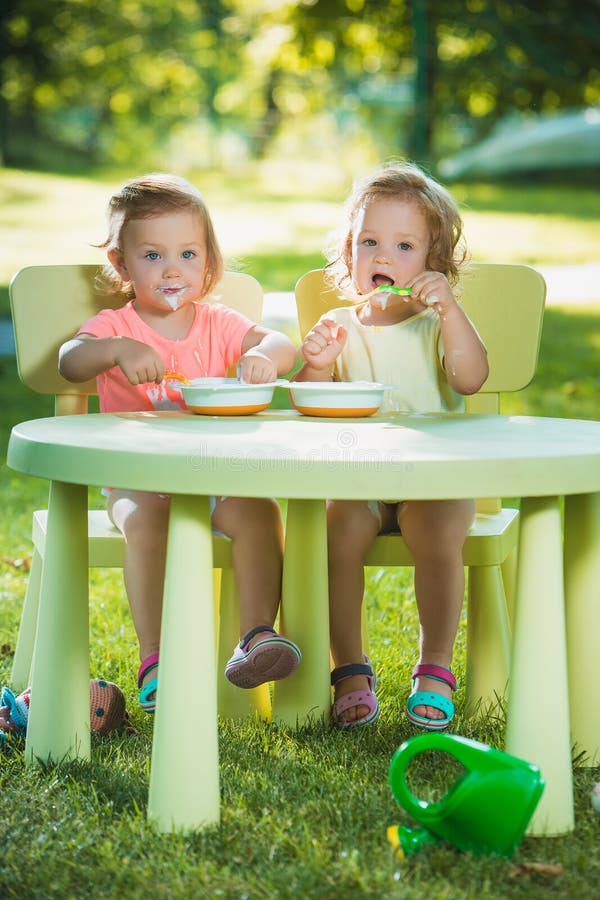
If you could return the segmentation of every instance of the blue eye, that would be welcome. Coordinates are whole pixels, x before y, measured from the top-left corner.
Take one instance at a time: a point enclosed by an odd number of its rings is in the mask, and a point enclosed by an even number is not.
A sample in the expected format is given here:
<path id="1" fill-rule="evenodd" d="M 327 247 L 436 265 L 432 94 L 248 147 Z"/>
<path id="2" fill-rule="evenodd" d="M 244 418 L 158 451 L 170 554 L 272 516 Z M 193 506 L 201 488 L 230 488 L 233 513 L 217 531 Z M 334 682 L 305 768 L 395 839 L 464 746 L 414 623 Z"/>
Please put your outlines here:
<path id="1" fill-rule="evenodd" d="M 405 242 L 402 242 L 398 244 L 399 249 L 400 249 L 404 251 L 412 249 L 412 247 L 409 243 Z"/>
<path id="2" fill-rule="evenodd" d="M 376 241 L 372 238 L 368 238 L 363 241 L 364 245 L 369 246 L 374 246 L 376 245 Z"/>
<path id="3" fill-rule="evenodd" d="M 187 260 L 191 259 L 195 257 L 195 255 L 194 251 L 188 250 L 184 251 L 183 250 L 182 257 L 183 259 Z"/>
<path id="4" fill-rule="evenodd" d="M 150 251 L 146 254 L 146 258 L 152 261 L 158 260 L 160 257 L 157 251 Z"/>

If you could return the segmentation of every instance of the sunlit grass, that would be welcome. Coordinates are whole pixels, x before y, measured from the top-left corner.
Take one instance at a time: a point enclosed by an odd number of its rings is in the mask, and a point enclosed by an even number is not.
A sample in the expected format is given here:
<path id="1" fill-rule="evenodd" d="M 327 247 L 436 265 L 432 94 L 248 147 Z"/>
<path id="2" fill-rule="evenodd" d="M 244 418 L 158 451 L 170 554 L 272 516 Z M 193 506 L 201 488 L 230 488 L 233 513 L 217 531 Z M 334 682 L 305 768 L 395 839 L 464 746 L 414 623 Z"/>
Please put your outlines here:
<path id="1" fill-rule="evenodd" d="M 266 291 L 292 290 L 297 279 L 307 268 L 323 263 L 322 251 L 330 231 L 338 225 L 351 180 L 333 167 L 263 162 L 235 176 L 218 173 L 191 173 L 194 181 L 206 196 L 228 264 L 239 264 L 260 279 Z M 464 209 L 466 239 L 475 260 L 561 265 L 597 261 L 600 242 L 600 187 L 573 185 L 568 187 L 510 183 L 495 185 L 456 185 L 451 188 Z M 121 182 L 139 172 L 102 172 L 90 178 L 45 174 L 8 169 L 0 170 L 0 189 L 4 198 L 0 214 L 0 285 L 7 285 L 13 274 L 24 265 L 56 263 L 102 263 L 104 253 L 92 245 L 104 239 L 104 210 L 109 195 Z M 1 309 L 7 310 L 5 294 Z"/>

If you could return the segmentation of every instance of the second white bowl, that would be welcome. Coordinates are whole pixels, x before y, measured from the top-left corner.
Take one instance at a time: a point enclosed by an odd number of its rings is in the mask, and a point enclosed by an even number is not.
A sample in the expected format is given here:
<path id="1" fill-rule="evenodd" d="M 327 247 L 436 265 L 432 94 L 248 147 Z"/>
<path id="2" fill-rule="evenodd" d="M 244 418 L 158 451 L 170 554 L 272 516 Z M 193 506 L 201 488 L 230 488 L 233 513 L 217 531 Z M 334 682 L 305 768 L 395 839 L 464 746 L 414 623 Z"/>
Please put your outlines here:
<path id="1" fill-rule="evenodd" d="M 329 417 L 363 417 L 373 415 L 382 405 L 385 388 L 382 384 L 367 382 L 289 382 L 289 388 L 292 405 L 303 415 Z"/>

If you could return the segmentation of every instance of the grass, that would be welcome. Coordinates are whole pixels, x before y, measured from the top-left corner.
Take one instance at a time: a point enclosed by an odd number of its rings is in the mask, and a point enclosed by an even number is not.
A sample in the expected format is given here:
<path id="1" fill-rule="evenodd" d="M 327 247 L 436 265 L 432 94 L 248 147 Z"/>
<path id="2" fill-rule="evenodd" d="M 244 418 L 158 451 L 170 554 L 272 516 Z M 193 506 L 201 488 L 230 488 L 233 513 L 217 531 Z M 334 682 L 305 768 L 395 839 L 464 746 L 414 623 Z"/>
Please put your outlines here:
<path id="1" fill-rule="evenodd" d="M 574 750 L 575 832 L 556 838 L 525 838 L 513 860 L 460 853 L 445 845 L 427 847 L 401 865 L 392 858 L 385 836 L 387 825 L 407 821 L 386 784 L 389 762 L 397 746 L 412 734 L 402 714 L 419 639 L 410 570 L 368 570 L 367 588 L 371 649 L 380 674 L 381 720 L 372 728 L 344 735 L 317 721 L 297 731 L 253 721 L 219 723 L 222 814 L 221 825 L 195 834 L 158 835 L 145 819 L 152 720 L 138 711 L 134 681 L 137 659 L 136 643 L 119 572 L 92 570 L 90 581 L 91 672 L 121 685 L 136 733 L 92 736 L 92 761 L 61 766 L 25 767 L 18 743 L 0 755 L 0 788 L 4 811 L 0 826 L 0 894 L 8 898 L 144 897 L 150 890 L 156 898 L 361 898 L 510 898 L 594 896 L 600 875 L 598 821 L 589 804 L 590 789 L 600 778 L 600 768 L 586 768 Z M 525 391 L 505 399 L 504 412 L 597 419 L 600 381 L 600 311 L 594 306 L 547 309 L 537 377 Z M 0 574 L 0 685 L 8 682 L 28 570 L 32 508 L 47 504 L 47 482 L 12 473 L 3 463 L 0 493 L 2 504 Z M 305 267 L 319 263 L 317 245 L 300 224 L 314 196 L 308 193 L 287 228 L 299 238 L 292 251 L 266 245 L 236 251 L 270 289 L 288 289 Z M 27 262 L 43 261 L 37 216 L 44 202 L 35 193 L 53 182 L 60 195 L 72 188 L 85 208 L 89 191 L 104 196 L 106 183 L 21 175 L 22 217 L 16 198 L 12 208 L 12 227 L 23 241 L 29 235 Z M 0 359 L 0 448 L 3 460 L 11 426 L 18 421 L 51 414 L 51 400 L 31 395 L 18 381 L 14 360 Z M 467 720 L 460 711 L 464 694 L 459 688 L 455 731 L 501 748 L 504 734 L 503 707 Z M 468 202 L 479 216 L 524 215 L 527 205 L 518 192 L 503 194 L 471 185 Z M 439 795 L 456 774 L 446 758 L 426 757 L 416 769 L 416 793 L 429 799 Z M 593 228 L 586 211 L 577 222 L 575 200 L 568 206 L 566 197 L 545 201 L 541 222 L 560 208 L 570 223 L 562 238 Z M 456 647 L 456 667 L 460 685 L 464 683 L 465 633 L 463 621 Z M 272 196 L 260 212 L 261 220 L 284 208 L 280 197 Z M 522 864 L 561 865 L 563 874 L 544 873 Z M 201 685 L 189 686 L 189 702 L 201 702 Z M 257 197 L 249 189 L 242 199 L 248 211 Z"/>
<path id="2" fill-rule="evenodd" d="M 302 167 L 293 161 L 288 164 L 267 162 L 227 178 L 203 172 L 189 174 L 205 195 L 228 263 L 244 268 L 260 280 L 266 291 L 291 291 L 298 277 L 306 270 L 323 264 L 322 250 L 328 233 L 340 223 L 341 205 L 350 184 L 349 174 L 335 170 Z M 473 260 L 520 262 L 537 265 L 564 265 L 595 260 L 600 242 L 600 188 L 590 185 L 505 184 L 453 184 L 452 189 L 464 212 L 465 232 Z M 30 264 L 103 262 L 103 252 L 92 245 L 104 239 L 104 207 L 112 190 L 135 172 L 100 172 L 89 178 L 0 169 L 0 191 L 4 199 L 0 213 L 0 315 L 8 311 L 6 286 L 17 269 Z"/>

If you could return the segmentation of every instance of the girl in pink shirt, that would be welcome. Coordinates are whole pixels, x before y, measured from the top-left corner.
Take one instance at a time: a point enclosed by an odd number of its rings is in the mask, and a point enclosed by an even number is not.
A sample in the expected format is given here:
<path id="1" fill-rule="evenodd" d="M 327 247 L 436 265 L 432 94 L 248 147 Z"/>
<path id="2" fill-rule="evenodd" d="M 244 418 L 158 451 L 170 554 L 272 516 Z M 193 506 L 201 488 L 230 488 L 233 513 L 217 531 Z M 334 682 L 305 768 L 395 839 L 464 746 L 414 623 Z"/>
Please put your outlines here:
<path id="1" fill-rule="evenodd" d="M 286 336 L 255 324 L 241 314 L 222 305 L 202 303 L 223 275 L 223 261 L 209 214 L 199 192 L 185 180 L 171 175 L 151 174 L 133 180 L 111 197 L 108 208 L 107 264 L 103 275 L 113 291 L 122 291 L 129 300 L 120 310 L 104 310 L 83 325 L 75 337 L 59 349 L 59 370 L 65 379 L 80 383 L 96 376 L 101 412 L 147 410 L 184 407 L 178 389 L 164 380 L 166 370 L 183 372 L 188 378 L 226 375 L 229 367 L 237 362 L 242 380 L 253 383 L 267 383 L 290 371 L 295 361 L 295 348 Z M 230 497 L 212 499 L 212 526 L 232 539 L 234 572 L 239 596 L 241 638 L 224 672 L 232 683 L 246 689 L 288 676 L 302 659 L 297 646 L 273 630 L 280 599 L 283 546 L 283 529 L 279 508 L 274 500 Z M 126 539 L 124 580 L 141 652 L 138 679 L 141 706 L 150 713 L 155 708 L 167 532 L 170 498 L 161 494 L 111 489 L 108 498 L 108 515 Z"/>

